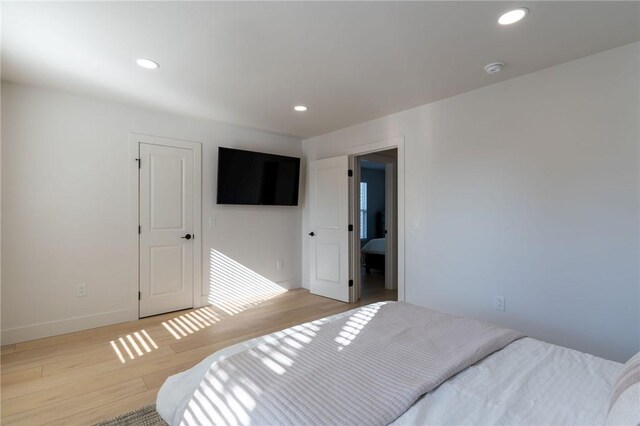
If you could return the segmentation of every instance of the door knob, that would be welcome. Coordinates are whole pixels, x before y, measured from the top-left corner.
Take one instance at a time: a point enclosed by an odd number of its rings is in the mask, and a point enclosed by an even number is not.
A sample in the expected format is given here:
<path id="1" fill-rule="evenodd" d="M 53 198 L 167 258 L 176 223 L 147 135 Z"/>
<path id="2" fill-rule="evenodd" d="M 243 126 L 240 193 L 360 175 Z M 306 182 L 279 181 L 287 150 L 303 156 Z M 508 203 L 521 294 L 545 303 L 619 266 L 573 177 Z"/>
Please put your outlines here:
<path id="1" fill-rule="evenodd" d="M 313 231 L 308 234 L 313 237 L 314 235 L 315 237 L 315 233 Z"/>
<path id="2" fill-rule="evenodd" d="M 192 236 L 191 234 L 187 234 L 184 236 L 180 238 L 189 240 L 193 237 Z"/>

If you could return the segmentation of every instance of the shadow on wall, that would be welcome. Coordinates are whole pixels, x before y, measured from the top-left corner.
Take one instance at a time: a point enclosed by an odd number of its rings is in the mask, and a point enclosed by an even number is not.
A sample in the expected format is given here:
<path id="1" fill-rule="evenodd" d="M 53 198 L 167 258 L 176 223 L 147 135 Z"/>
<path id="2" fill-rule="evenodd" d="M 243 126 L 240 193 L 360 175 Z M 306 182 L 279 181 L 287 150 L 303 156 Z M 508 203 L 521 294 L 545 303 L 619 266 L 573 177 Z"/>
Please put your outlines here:
<path id="1" fill-rule="evenodd" d="M 282 287 L 216 250 L 210 249 L 210 277 L 208 302 L 229 315 L 236 314 L 286 292 Z"/>

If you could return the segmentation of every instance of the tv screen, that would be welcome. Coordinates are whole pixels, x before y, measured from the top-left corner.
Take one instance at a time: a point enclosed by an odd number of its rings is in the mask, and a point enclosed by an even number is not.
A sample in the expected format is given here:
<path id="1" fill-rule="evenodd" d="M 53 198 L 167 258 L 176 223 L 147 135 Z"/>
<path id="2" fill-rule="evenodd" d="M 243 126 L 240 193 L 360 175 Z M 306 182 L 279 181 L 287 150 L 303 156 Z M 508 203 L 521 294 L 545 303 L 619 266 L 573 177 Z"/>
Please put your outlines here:
<path id="1" fill-rule="evenodd" d="M 294 206 L 298 205 L 298 194 L 300 163 L 300 158 L 219 147 L 218 156 L 217 204 L 264 205 L 277 205 Z"/>

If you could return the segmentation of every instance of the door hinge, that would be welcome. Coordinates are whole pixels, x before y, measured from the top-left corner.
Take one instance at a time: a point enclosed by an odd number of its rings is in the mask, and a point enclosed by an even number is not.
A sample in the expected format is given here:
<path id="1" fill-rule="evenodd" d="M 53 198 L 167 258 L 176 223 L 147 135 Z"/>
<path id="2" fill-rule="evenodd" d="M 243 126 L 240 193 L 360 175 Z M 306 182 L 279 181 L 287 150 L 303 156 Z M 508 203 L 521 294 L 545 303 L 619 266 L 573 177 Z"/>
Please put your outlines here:
<path id="1" fill-rule="evenodd" d="M 353 177 L 353 170 L 351 169 L 348 170 L 348 175 L 349 177 Z"/>
<path id="2" fill-rule="evenodd" d="M 353 279 L 350 279 L 349 282 L 349 287 L 353 287 Z"/>
<path id="3" fill-rule="evenodd" d="M 348 226 L 348 231 L 352 232 L 353 230 L 353 226 L 354 225 L 350 224 Z"/>
<path id="4" fill-rule="evenodd" d="M 138 300 L 141 300 L 141 293 L 139 290 L 138 295 Z"/>
<path id="5" fill-rule="evenodd" d="M 134 160 L 138 163 L 138 167 L 140 170 L 141 166 L 141 158 L 137 158 Z"/>
<path id="6" fill-rule="evenodd" d="M 138 233 L 141 234 L 141 227 L 139 224 L 138 229 Z"/>

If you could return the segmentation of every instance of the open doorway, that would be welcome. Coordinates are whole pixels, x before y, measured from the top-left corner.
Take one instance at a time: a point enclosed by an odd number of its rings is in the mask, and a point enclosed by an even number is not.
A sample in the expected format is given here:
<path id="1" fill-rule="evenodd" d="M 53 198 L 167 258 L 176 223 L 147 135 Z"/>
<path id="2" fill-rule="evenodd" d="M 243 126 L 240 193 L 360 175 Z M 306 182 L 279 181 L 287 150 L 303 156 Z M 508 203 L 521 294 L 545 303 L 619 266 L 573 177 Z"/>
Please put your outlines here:
<path id="1" fill-rule="evenodd" d="M 308 256 L 309 266 L 309 289 L 311 293 L 346 302 L 370 303 L 381 300 L 405 300 L 404 253 L 404 136 L 353 147 L 347 155 L 308 161 L 309 225 L 307 229 L 309 248 Z M 385 206 L 382 232 L 385 250 L 382 273 L 377 281 L 377 285 L 370 287 L 367 282 L 364 289 L 367 299 L 361 299 L 362 281 L 361 276 L 368 271 L 362 261 L 362 249 L 368 241 L 362 242 L 360 231 L 360 190 L 361 160 L 366 156 L 366 160 L 379 159 L 385 166 Z"/>
<path id="2" fill-rule="evenodd" d="M 355 187 L 353 204 L 355 212 L 356 225 L 354 231 L 354 270 L 356 277 L 355 299 L 368 303 L 383 300 L 398 300 L 397 243 L 397 148 L 354 156 L 355 176 Z"/>

